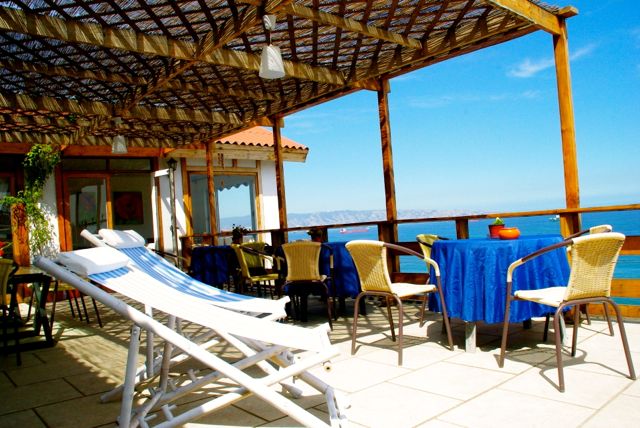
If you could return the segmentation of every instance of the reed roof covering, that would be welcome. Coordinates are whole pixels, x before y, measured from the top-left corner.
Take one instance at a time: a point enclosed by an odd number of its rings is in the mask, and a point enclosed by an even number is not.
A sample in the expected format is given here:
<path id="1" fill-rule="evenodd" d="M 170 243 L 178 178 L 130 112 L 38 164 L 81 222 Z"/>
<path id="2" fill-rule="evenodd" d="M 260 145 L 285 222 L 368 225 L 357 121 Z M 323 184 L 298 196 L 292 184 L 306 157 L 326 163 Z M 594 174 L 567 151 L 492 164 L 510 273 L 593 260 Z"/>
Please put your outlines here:
<path id="1" fill-rule="evenodd" d="M 292 112 L 362 89 L 379 90 L 383 80 L 466 53 L 540 30 L 558 34 L 560 18 L 576 14 L 573 8 L 560 9 L 534 0 L 394 0 L 388 1 L 268 0 L 150 0 L 103 1 L 95 0 L 17 0 L 0 2 L 0 142 L 25 143 L 46 142 L 63 145 L 108 145 L 117 132 L 128 137 L 131 147 L 178 148 L 224 137 L 256 125 L 270 125 Z M 268 38 L 261 19 L 264 14 L 276 14 L 277 25 L 270 35 L 272 43 L 280 48 L 284 59 L 286 77 L 268 81 L 258 76 L 260 54 Z M 112 118 L 123 117 L 118 127 Z"/>

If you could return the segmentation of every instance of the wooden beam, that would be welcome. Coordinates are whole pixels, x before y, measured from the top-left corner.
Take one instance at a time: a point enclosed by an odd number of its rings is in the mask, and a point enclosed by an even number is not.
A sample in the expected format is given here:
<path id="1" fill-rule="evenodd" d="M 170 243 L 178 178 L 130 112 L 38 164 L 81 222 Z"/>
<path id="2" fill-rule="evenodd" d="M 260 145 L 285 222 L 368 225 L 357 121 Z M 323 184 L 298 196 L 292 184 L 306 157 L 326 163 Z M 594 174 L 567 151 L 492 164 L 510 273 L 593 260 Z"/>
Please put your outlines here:
<path id="1" fill-rule="evenodd" d="M 4 68 L 8 70 L 30 72 L 50 76 L 58 76 L 89 80 L 140 86 L 149 85 L 151 82 L 147 79 L 120 74 L 100 72 L 87 70 L 73 69 L 66 67 L 58 67 L 43 65 L 38 65 L 22 61 L 4 60 L 0 60 L 0 68 Z M 246 91 L 234 88 L 224 88 L 196 83 L 184 83 L 176 80 L 166 81 L 162 88 L 178 91 L 200 93 L 207 93 L 219 95 L 225 95 L 231 97 L 272 101 L 280 98 L 272 94 L 252 91 Z"/>
<path id="2" fill-rule="evenodd" d="M 291 4 L 284 9 L 286 13 L 311 20 L 327 26 L 336 27 L 349 31 L 364 35 L 364 36 L 387 41 L 396 44 L 412 49 L 422 50 L 422 44 L 419 40 L 408 37 L 376 27 L 368 25 L 353 19 L 341 17 L 328 13 L 296 4 Z"/>
<path id="3" fill-rule="evenodd" d="M 242 123 L 238 115 L 231 113 L 226 114 L 222 113 L 203 110 L 192 110 L 173 108 L 150 108 L 141 106 L 137 106 L 127 112 L 123 112 L 122 116 L 146 120 L 145 119 L 192 122 L 211 123 L 217 123 L 238 125 Z"/>
<path id="4" fill-rule="evenodd" d="M 208 198 L 209 214 L 209 220 L 210 234 L 215 236 L 218 232 L 218 228 L 216 218 L 216 203 L 214 181 L 214 167 L 215 151 L 216 145 L 212 142 L 208 142 L 206 145 L 206 155 L 207 177 Z M 214 245 L 218 244 L 214 240 Z"/>
<path id="5" fill-rule="evenodd" d="M 279 221 L 279 225 L 280 229 L 285 229 L 288 227 L 286 202 L 284 169 L 283 160 L 282 145 L 280 128 L 275 125 L 272 129 L 274 143 L 273 150 L 275 157 L 275 164 L 276 180 L 278 205 Z M 276 118 L 273 122 L 277 122 Z"/>
<path id="6" fill-rule="evenodd" d="M 561 34 L 553 36 L 554 49 L 560 118 L 562 145 L 565 187 L 565 196 L 567 208 L 575 208 L 580 206 L 580 201 L 576 144 L 574 111 L 573 104 L 571 84 L 569 53 L 567 31 L 565 20 L 561 18 Z"/>
<path id="7" fill-rule="evenodd" d="M 101 26 L 96 24 L 69 21 L 59 18 L 28 13 L 20 10 L 3 7 L 0 10 L 0 30 L 15 32 L 60 40 L 64 42 L 86 44 L 148 55 L 159 56 L 188 61 L 197 61 L 217 65 L 222 65 L 254 71 L 259 71 L 260 56 L 230 49 L 219 49 L 200 55 L 200 46 L 196 43 L 121 29 Z M 291 61 L 284 61 L 285 71 L 288 77 L 337 85 L 344 85 L 344 75 L 329 68 L 312 66 L 302 63 L 295 63 Z"/>
<path id="8" fill-rule="evenodd" d="M 537 27 L 554 35 L 560 35 L 562 31 L 559 17 L 537 5 L 527 0 L 485 0 L 489 3 L 498 8 L 506 10 L 531 23 L 537 26 Z"/>
<path id="9" fill-rule="evenodd" d="M 391 136 L 389 108 L 388 101 L 389 81 L 384 79 L 381 83 L 382 89 L 378 91 L 378 106 L 383 167 L 384 184 L 386 207 L 386 220 L 389 222 L 395 222 L 397 215 L 396 199 Z M 392 242 L 398 242 L 397 225 L 391 233 Z"/>
<path id="10" fill-rule="evenodd" d="M 0 67 L 14 71 L 20 71 L 36 73 L 49 76 L 59 76 L 115 83 L 121 83 L 131 85 L 144 85 L 148 83 L 146 79 L 120 74 L 97 71 L 83 70 L 75 68 L 52 66 L 31 63 L 22 61 L 8 60 L 0 60 Z"/>
<path id="11" fill-rule="evenodd" d="M 8 94 L 0 92 L 0 108 L 10 108 L 15 110 L 34 111 L 47 111 L 73 113 L 84 115 L 113 116 L 118 115 L 113 105 L 99 102 L 65 100 L 49 97 L 30 97 L 26 95 Z M 243 124 L 238 115 L 231 113 L 223 113 L 200 110 L 192 110 L 169 108 L 136 107 L 129 112 L 123 114 L 123 116 L 141 119 L 184 121 L 208 123 L 217 123 L 237 125 Z"/>
<path id="12" fill-rule="evenodd" d="M 286 77 L 294 78 L 340 86 L 345 85 L 345 79 L 343 73 L 324 67 L 312 66 L 302 63 L 283 60 Z M 260 56 L 255 54 L 249 54 L 245 52 L 226 49 L 220 49 L 200 58 L 205 62 L 218 65 L 222 65 L 255 71 L 259 71 L 260 63 Z"/>

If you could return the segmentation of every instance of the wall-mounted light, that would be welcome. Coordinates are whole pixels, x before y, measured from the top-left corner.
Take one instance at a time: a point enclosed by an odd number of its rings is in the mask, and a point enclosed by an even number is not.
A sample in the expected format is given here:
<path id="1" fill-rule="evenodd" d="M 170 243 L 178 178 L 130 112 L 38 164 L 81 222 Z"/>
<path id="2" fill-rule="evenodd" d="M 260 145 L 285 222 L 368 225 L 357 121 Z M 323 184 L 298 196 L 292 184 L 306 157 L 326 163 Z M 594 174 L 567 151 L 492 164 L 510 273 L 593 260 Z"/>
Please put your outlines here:
<path id="1" fill-rule="evenodd" d="M 128 152 L 127 145 L 127 138 L 119 133 L 119 129 L 122 124 L 122 117 L 114 117 L 113 119 L 115 127 L 118 133 L 112 139 L 112 154 L 125 154 Z"/>
<path id="2" fill-rule="evenodd" d="M 284 65 L 279 47 L 271 44 L 271 31 L 275 29 L 276 25 L 276 15 L 263 15 L 263 22 L 266 32 L 267 45 L 262 48 L 259 76 L 264 79 L 277 79 L 285 76 Z"/>
<path id="3" fill-rule="evenodd" d="M 177 160 L 173 158 L 169 158 L 167 161 L 167 164 L 170 169 L 174 171 L 176 170 L 177 166 Z"/>

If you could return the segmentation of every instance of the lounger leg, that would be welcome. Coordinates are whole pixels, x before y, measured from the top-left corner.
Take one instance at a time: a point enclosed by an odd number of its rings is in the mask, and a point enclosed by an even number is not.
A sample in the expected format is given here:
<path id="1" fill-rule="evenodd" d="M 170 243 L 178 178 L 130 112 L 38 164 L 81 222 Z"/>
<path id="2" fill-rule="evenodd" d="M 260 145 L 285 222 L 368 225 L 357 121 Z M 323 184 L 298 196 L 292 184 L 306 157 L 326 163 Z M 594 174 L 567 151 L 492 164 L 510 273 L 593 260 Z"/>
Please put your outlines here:
<path id="1" fill-rule="evenodd" d="M 146 330 L 146 372 L 147 370 L 146 377 L 149 378 L 153 377 L 155 373 L 153 361 L 154 361 L 154 336 L 153 332 Z M 153 312 L 151 307 L 145 304 L 145 314 L 152 318 L 153 316 Z"/>
<path id="2" fill-rule="evenodd" d="M 131 332 L 131 336 L 127 359 L 126 371 L 120 416 L 117 424 L 122 427 L 130 427 L 131 413 L 134 395 L 134 389 L 136 381 L 136 377 L 137 359 L 140 342 L 140 327 L 133 325 Z"/>

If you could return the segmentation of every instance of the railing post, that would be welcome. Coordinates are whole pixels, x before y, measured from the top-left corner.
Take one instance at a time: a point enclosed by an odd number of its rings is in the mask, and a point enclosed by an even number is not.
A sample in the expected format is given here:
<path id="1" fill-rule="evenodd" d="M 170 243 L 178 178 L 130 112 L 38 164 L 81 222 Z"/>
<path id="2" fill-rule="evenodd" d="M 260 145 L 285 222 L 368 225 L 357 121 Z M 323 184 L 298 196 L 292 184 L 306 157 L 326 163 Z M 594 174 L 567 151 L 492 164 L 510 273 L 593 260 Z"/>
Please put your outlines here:
<path id="1" fill-rule="evenodd" d="M 378 223 L 378 236 L 379 240 L 384 242 L 396 244 L 397 242 L 397 223 L 387 221 Z M 399 272 L 399 258 L 389 252 L 387 261 L 389 270 L 391 272 Z"/>
<path id="2" fill-rule="evenodd" d="M 468 219 L 457 219 L 455 220 L 456 228 L 456 235 L 458 239 L 468 239 L 469 237 L 469 230 Z"/>
<path id="3" fill-rule="evenodd" d="M 280 229 L 278 230 L 273 230 L 270 232 L 271 238 L 271 244 L 273 248 L 276 248 L 280 246 L 285 243 L 286 243 L 284 230 Z"/>
<path id="4" fill-rule="evenodd" d="M 560 229 L 562 236 L 566 237 L 577 232 L 581 230 L 581 215 L 578 213 L 566 213 L 560 215 Z"/>

